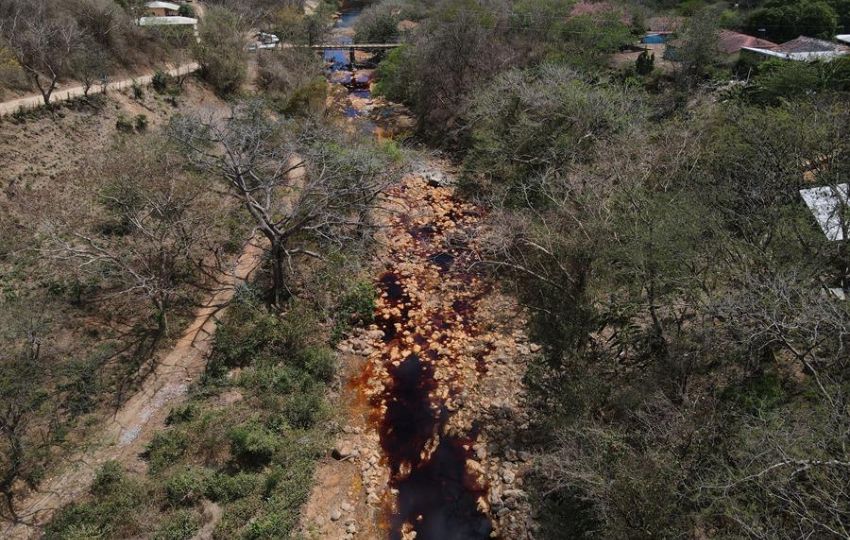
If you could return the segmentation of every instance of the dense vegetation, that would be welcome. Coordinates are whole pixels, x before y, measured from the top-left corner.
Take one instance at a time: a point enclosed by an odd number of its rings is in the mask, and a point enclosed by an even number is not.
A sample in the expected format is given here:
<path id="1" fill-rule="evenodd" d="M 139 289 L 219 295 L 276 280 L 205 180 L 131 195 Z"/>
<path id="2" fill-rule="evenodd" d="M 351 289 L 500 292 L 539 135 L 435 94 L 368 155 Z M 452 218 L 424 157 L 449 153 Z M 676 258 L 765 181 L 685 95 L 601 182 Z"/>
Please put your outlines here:
<path id="1" fill-rule="evenodd" d="M 610 68 L 610 54 L 637 37 L 617 13 L 643 17 L 652 14 L 627 4 L 610 14 L 570 16 L 573 2 L 532 0 L 523 2 L 443 2 L 433 7 L 413 36 L 380 66 L 379 90 L 392 99 L 406 101 L 418 115 L 420 137 L 449 149 L 464 165 L 464 190 L 492 207 L 488 260 L 494 271 L 533 311 L 532 330 L 546 352 L 528 373 L 528 403 L 538 419 L 525 436 L 541 452 L 534 489 L 544 537 L 843 537 L 850 526 L 847 488 L 850 476 L 846 446 L 849 388 L 846 342 L 850 325 L 849 305 L 826 289 L 848 287 L 848 240 L 828 241 L 799 197 L 799 188 L 845 183 L 848 171 L 848 61 L 732 65 L 714 49 L 720 24 L 764 26 L 767 18 L 778 21 L 768 37 L 831 36 L 846 9 L 837 2 L 768 2 L 737 13 L 693 2 L 664 6 L 689 16 L 681 33 L 678 64 L 672 68 Z M 736 72 L 749 79 L 746 85 L 734 81 Z"/>
<path id="2" fill-rule="evenodd" d="M 850 528 L 850 386 L 847 345 L 850 326 L 850 258 L 846 209 L 842 209 L 843 238 L 828 241 L 801 200 L 800 188 L 846 184 L 850 167 L 850 60 L 804 63 L 731 59 L 715 50 L 722 26 L 781 41 L 802 34 L 828 38 L 849 25 L 846 0 L 745 1 L 736 6 L 698 1 L 608 2 L 603 9 L 577 10 L 574 0 L 387 0 L 371 4 L 355 27 L 357 41 L 402 41 L 378 66 L 377 92 L 410 108 L 417 120 L 416 142 L 443 150 L 461 165 L 461 191 L 489 208 L 482 250 L 489 271 L 530 310 L 532 337 L 544 347 L 528 371 L 526 402 L 533 420 L 522 438 L 536 454 L 534 475 L 524 488 L 533 496 L 542 537 L 666 538 L 671 537 L 831 538 L 848 536 Z M 264 239 L 261 271 L 237 293 L 203 375 L 145 450 L 146 472 L 132 473 L 114 461 L 103 465 L 86 497 L 59 512 L 47 530 L 47 538 L 192 537 L 204 523 L 216 522 L 216 537 L 277 538 L 291 535 L 309 491 L 311 472 L 335 430 L 327 393 L 338 386 L 332 347 L 353 320 L 369 320 L 374 292 L 364 279 L 375 197 L 399 169 L 397 149 L 339 134 L 325 119 L 326 87 L 317 59 L 296 49 L 258 58 L 255 81 L 250 81 L 244 39 L 248 29 L 264 28 L 293 43 L 316 43 L 327 29 L 331 2 L 306 16 L 299 2 L 227 0 L 212 1 L 199 28 L 201 42 L 132 26 L 140 2 L 103 0 L 0 0 L 0 70 L 18 77 L 19 90 L 39 88 L 47 101 L 60 78 L 97 82 L 112 71 L 193 53 L 206 85 L 230 102 L 208 114 L 176 115 L 153 129 L 145 115 L 119 116 L 107 146 L 84 157 L 70 170 L 21 186 L 15 178 L 3 187 L 0 242 L 0 518 L 17 520 L 13 499 L 35 487 L 84 432 L 125 400 L 155 367 L 158 356 L 256 230 Z M 629 50 L 656 15 L 684 17 L 673 62 Z M 159 74 L 150 90 L 133 88 L 134 106 L 152 108 L 150 99 L 176 106 L 184 83 Z M 91 99 L 83 106 L 102 114 L 107 99 Z"/>
<path id="3" fill-rule="evenodd" d="M 289 302 L 280 314 L 270 313 L 262 299 L 264 293 L 249 285 L 240 290 L 226 321 L 218 330 L 214 352 L 202 380 L 193 387 L 188 402 L 170 412 L 167 429 L 156 434 L 145 451 L 150 473 L 141 477 L 126 473 L 116 461 L 103 464 L 92 487 L 89 500 L 65 508 L 51 523 L 47 538 L 122 537 L 141 535 L 165 539 L 190 539 L 208 519 L 209 506 L 213 503 L 221 512 L 215 535 L 226 538 L 280 538 L 290 536 L 298 522 L 299 510 L 309 494 L 315 462 L 326 453 L 333 430 L 332 415 L 326 396 L 329 385 L 336 385 L 335 355 L 325 336 L 330 334 L 322 322 L 336 318 L 345 326 L 353 317 L 371 317 L 372 290 L 357 283 L 360 263 L 337 254 L 326 263 L 302 275 L 298 290 L 321 291 Z M 357 305 L 362 312 L 351 311 Z"/>

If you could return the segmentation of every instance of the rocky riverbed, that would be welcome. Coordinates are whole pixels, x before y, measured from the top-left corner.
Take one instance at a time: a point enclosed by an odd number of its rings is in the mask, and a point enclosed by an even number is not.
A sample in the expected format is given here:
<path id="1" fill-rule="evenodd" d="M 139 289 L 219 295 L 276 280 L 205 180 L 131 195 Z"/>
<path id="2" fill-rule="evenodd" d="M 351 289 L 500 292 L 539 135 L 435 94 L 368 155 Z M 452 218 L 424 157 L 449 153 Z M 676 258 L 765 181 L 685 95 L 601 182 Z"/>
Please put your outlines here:
<path id="1" fill-rule="evenodd" d="M 494 283 L 477 271 L 477 239 L 481 232 L 482 210 L 455 197 L 447 163 L 430 162 L 386 192 L 385 228 L 378 239 L 381 253 L 374 269 L 379 292 L 374 325 L 358 331 L 339 346 L 349 384 L 343 402 L 345 423 L 332 455 L 320 467 L 317 486 L 305 513 L 303 531 L 318 538 L 466 539 L 531 537 L 533 528 L 523 481 L 532 457 L 518 447 L 517 439 L 526 421 L 522 406 L 522 380 L 528 359 L 540 349 L 525 337 L 525 317 L 512 300 L 500 293 Z"/>

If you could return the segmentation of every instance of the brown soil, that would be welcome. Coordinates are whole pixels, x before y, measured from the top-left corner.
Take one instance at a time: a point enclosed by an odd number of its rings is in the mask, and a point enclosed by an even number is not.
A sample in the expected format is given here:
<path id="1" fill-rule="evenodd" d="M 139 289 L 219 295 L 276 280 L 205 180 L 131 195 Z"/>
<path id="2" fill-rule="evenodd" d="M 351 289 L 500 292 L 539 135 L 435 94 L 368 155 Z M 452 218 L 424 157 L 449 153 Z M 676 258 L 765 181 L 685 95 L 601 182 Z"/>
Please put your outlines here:
<path id="1" fill-rule="evenodd" d="M 100 429 L 101 436 L 87 448 L 68 458 L 64 469 L 41 483 L 39 490 L 17 503 L 18 512 L 29 523 L 6 526 L 2 533 L 3 538 L 25 538 L 37 536 L 39 529 L 57 509 L 75 500 L 86 492 L 98 468 L 108 460 L 118 460 L 128 469 L 143 472 L 146 466 L 139 456 L 158 428 L 162 427 L 171 408 L 185 399 L 188 384 L 203 372 L 206 357 L 211 350 L 216 327 L 235 291 L 236 285 L 245 281 L 259 264 L 263 250 L 257 243 L 251 242 L 246 245 L 233 270 L 220 278 L 221 286 L 209 296 L 196 313 L 193 321 L 173 348 L 158 361 L 154 370 L 146 379 L 137 393 L 126 402 Z"/>

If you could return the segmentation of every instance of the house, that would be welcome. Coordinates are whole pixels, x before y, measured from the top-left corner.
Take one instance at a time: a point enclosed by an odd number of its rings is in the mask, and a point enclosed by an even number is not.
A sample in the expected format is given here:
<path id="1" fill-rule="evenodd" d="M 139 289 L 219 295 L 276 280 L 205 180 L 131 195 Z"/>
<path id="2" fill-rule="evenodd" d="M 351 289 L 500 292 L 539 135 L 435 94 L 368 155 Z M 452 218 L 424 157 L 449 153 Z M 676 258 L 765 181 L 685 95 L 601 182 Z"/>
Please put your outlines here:
<path id="1" fill-rule="evenodd" d="M 145 4 L 146 11 L 146 15 L 150 17 L 162 17 L 179 16 L 180 5 L 174 3 L 159 1 L 153 1 Z"/>
<path id="2" fill-rule="evenodd" d="M 731 61 L 736 60 L 743 48 L 747 47 L 768 50 L 776 50 L 780 45 L 769 41 L 745 34 L 728 30 L 719 31 L 717 47 L 719 52 L 727 57 Z"/>
<path id="3" fill-rule="evenodd" d="M 837 35 L 836 38 L 837 41 L 850 45 L 850 34 L 844 34 L 840 35 Z"/>
<path id="4" fill-rule="evenodd" d="M 743 47 L 742 51 L 749 55 L 753 55 L 757 57 L 774 58 L 797 61 L 813 61 L 818 60 L 829 61 L 835 58 L 850 54 L 850 47 L 824 40 L 803 36 L 782 44 L 773 49 L 769 49 L 762 47 Z"/>

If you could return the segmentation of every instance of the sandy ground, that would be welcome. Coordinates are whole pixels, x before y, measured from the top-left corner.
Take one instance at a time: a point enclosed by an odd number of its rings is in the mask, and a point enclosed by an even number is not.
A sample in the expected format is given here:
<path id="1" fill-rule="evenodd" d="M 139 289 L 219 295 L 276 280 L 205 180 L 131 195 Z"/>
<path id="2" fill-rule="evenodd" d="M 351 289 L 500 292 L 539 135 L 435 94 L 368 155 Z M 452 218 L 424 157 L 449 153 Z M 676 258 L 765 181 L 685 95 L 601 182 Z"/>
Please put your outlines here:
<path id="1" fill-rule="evenodd" d="M 39 95 L 34 95 L 0 103 L 0 117 L 12 114 L 21 110 L 27 110 L 37 108 L 43 105 L 43 98 Z M 153 73 L 148 74 L 109 83 L 106 87 L 106 91 L 112 91 L 130 88 L 134 84 L 146 85 L 152 83 Z M 74 87 L 57 89 L 51 96 L 51 103 L 67 100 L 84 95 L 84 87 L 79 85 Z M 198 64 L 193 62 L 166 70 L 169 75 L 176 76 L 193 72 L 200 68 Z M 90 95 L 101 94 L 105 89 L 99 85 L 95 85 L 89 91 Z"/>
<path id="2" fill-rule="evenodd" d="M 67 458 L 65 468 L 57 474 L 45 480 L 37 491 L 17 504 L 19 514 L 31 524 L 6 525 L 0 536 L 5 539 L 29 538 L 38 536 L 40 528 L 56 510 L 76 499 L 86 492 L 98 468 L 106 461 L 118 460 L 131 470 L 144 470 L 145 465 L 138 457 L 158 428 L 162 427 L 171 408 L 185 399 L 189 383 L 197 378 L 203 371 L 206 358 L 212 348 L 215 329 L 235 291 L 236 286 L 246 280 L 259 265 L 263 251 L 256 241 L 247 244 L 232 271 L 219 277 L 220 287 L 211 294 L 197 311 L 192 323 L 171 350 L 161 358 L 154 371 L 146 380 L 138 392 L 124 404 L 112 418 L 102 426 L 99 440 L 92 442 L 90 446 Z"/>

